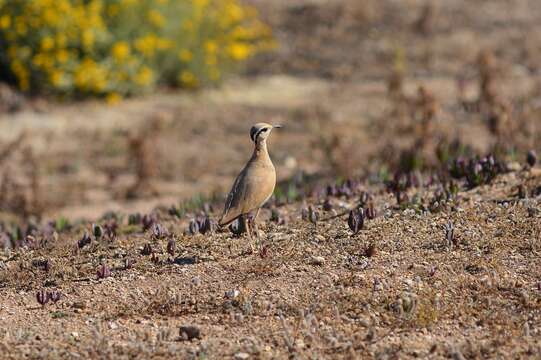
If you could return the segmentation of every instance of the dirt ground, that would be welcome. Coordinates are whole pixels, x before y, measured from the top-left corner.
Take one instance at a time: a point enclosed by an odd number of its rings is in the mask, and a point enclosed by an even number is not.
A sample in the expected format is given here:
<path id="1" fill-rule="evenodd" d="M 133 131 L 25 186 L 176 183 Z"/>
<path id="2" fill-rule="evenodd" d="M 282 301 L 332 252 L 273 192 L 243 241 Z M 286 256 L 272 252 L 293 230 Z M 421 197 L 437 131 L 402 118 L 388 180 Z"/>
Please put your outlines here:
<path id="1" fill-rule="evenodd" d="M 541 15 L 534 0 L 365 1 L 249 0 L 273 28 L 279 45 L 276 51 L 253 58 L 242 75 L 225 82 L 222 87 L 192 93 L 168 91 L 110 106 L 95 102 L 60 104 L 40 99 L 28 100 L 20 112 L 0 114 L 0 134 L 2 173 L 1 210 L 0 242 L 6 249 L 0 256 L 0 350 L 3 358 L 301 358 L 453 358 L 541 358 L 541 170 L 524 164 L 527 150 L 541 151 Z M 219 217 L 225 192 L 250 154 L 249 127 L 259 121 L 282 123 L 284 128 L 271 134 L 269 146 L 280 184 L 275 196 L 260 217 L 260 250 L 250 255 L 246 238 L 233 236 L 227 229 L 192 235 L 187 232 L 190 222 L 204 210 L 213 219 Z M 460 148 L 481 156 L 498 152 L 506 166 L 492 180 L 472 185 L 468 174 L 457 179 L 458 189 L 443 199 L 441 193 L 450 184 L 441 178 L 448 169 L 439 159 L 443 148 L 458 139 Z M 366 192 L 376 213 L 355 236 L 348 227 L 347 213 Z M 407 172 L 421 178 L 421 183 L 390 191 L 393 174 Z M 358 180 L 349 193 L 331 193 L 324 187 L 347 178 Z M 38 304 L 38 292 L 60 294 L 60 301 Z M 18 236 L 12 221 L 25 231 L 15 250 L 4 244 Z M 312 205 L 320 216 L 315 225 L 301 216 Z M 193 339 L 184 339 L 180 327 L 193 326 L 187 333 L 198 332 Z M 106 229 L 104 236 L 92 236 L 94 222 Z"/>

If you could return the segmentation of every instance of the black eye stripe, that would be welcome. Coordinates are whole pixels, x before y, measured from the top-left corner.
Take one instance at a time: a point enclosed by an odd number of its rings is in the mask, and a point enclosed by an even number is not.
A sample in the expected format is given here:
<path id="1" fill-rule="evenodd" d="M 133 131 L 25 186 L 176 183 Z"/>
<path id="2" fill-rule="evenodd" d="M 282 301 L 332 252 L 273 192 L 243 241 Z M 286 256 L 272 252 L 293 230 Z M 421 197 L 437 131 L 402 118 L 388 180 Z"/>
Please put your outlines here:
<path id="1" fill-rule="evenodd" d="M 260 129 L 253 135 L 252 140 L 252 141 L 256 142 L 255 141 L 257 138 L 261 133 L 269 130 L 269 128 L 263 128 L 261 129 Z"/>

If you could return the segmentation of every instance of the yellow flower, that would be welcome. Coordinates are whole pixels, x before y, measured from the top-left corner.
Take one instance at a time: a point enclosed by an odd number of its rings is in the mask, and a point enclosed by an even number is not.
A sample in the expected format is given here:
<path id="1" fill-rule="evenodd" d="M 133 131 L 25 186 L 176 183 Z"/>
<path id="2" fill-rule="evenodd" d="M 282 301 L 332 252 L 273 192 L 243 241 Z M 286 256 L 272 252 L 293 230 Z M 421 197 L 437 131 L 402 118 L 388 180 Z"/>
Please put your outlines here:
<path id="1" fill-rule="evenodd" d="M 119 103 L 122 99 L 122 98 L 118 93 L 114 92 L 107 94 L 106 99 L 107 103 L 110 105 L 115 105 Z"/>
<path id="2" fill-rule="evenodd" d="M 93 48 L 95 38 L 94 33 L 91 29 L 85 29 L 82 34 L 82 42 L 85 49 L 92 49 L 92 46 Z"/>
<path id="3" fill-rule="evenodd" d="M 244 12 L 243 8 L 239 5 L 233 2 L 231 2 L 226 5 L 226 13 L 229 18 L 230 18 L 232 22 L 237 22 L 241 20 L 244 16 Z"/>
<path id="4" fill-rule="evenodd" d="M 57 33 L 56 36 L 56 43 L 59 48 L 61 48 L 65 47 L 67 42 L 67 38 L 65 34 L 63 33 Z"/>
<path id="5" fill-rule="evenodd" d="M 56 59 L 59 63 L 63 63 L 62 64 L 67 62 L 69 58 L 69 52 L 63 48 L 56 53 Z"/>
<path id="6" fill-rule="evenodd" d="M 185 86 L 189 88 L 196 87 L 198 83 L 198 81 L 194 74 L 189 71 L 185 70 L 183 71 L 182 71 L 179 78 L 180 78 L 180 82 Z"/>
<path id="7" fill-rule="evenodd" d="M 249 45 L 243 43 L 235 42 L 229 46 L 228 51 L 228 52 L 232 59 L 237 60 L 235 61 L 240 61 L 244 60 L 250 56 L 251 52 Z"/>
<path id="8" fill-rule="evenodd" d="M 127 58 L 129 56 L 130 52 L 130 48 L 128 43 L 124 41 L 120 41 L 115 44 L 114 45 L 112 49 L 112 54 L 115 60 L 119 62 L 121 62 Z"/>
<path id="9" fill-rule="evenodd" d="M 2 15 L 0 18 L 0 28 L 5 29 L 9 28 L 11 25 L 11 19 L 9 15 Z"/>
<path id="10" fill-rule="evenodd" d="M 189 62 L 191 59 L 192 61 L 193 56 L 192 52 L 186 49 L 181 49 L 179 52 L 178 56 L 180 60 L 184 62 Z"/>
<path id="11" fill-rule="evenodd" d="M 205 48 L 207 52 L 213 54 L 217 52 L 218 46 L 216 41 L 211 40 L 207 40 L 205 43 Z"/>
<path id="12" fill-rule="evenodd" d="M 137 73 L 135 77 L 135 81 L 138 85 L 142 86 L 146 86 L 150 84 L 152 82 L 153 78 L 153 72 L 149 67 L 145 66 Z"/>
<path id="13" fill-rule="evenodd" d="M 166 21 L 162 14 L 158 11 L 153 9 L 148 12 L 148 19 L 151 24 L 157 27 L 163 27 Z"/>
<path id="14" fill-rule="evenodd" d="M 15 29 L 17 34 L 20 35 L 26 35 L 28 29 L 25 21 L 23 17 L 19 16 L 15 19 Z"/>
<path id="15" fill-rule="evenodd" d="M 156 38 L 156 36 L 152 34 L 149 34 L 137 39 L 136 38 L 134 45 L 136 49 L 144 55 L 148 57 L 152 57 L 155 53 L 157 43 Z"/>
<path id="16" fill-rule="evenodd" d="M 63 78 L 63 73 L 59 70 L 55 70 L 50 73 L 49 79 L 52 85 L 56 87 L 60 86 L 62 82 Z"/>
<path id="17" fill-rule="evenodd" d="M 41 39 L 41 48 L 43 51 L 47 51 L 52 49 L 54 46 L 54 41 L 52 37 L 48 36 L 45 37 Z"/>

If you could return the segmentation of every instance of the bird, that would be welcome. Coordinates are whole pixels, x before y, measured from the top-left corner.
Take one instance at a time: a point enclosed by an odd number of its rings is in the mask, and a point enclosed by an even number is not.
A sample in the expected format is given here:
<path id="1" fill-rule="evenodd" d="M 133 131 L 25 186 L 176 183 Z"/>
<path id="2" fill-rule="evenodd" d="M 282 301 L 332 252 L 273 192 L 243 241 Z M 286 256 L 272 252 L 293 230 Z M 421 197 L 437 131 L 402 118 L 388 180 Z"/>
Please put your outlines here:
<path id="1" fill-rule="evenodd" d="M 249 240 L 252 251 L 254 250 L 253 239 L 248 218 L 248 214 L 255 212 L 253 223 L 255 224 L 261 207 L 266 203 L 273 194 L 276 183 L 276 173 L 275 168 L 268 153 L 266 141 L 273 129 L 281 128 L 281 125 L 273 125 L 266 123 L 257 123 L 251 127 L 250 134 L 251 141 L 254 143 L 254 149 L 251 157 L 237 177 L 227 197 L 222 217 L 218 222 L 221 227 L 225 226 L 242 217 Z"/>

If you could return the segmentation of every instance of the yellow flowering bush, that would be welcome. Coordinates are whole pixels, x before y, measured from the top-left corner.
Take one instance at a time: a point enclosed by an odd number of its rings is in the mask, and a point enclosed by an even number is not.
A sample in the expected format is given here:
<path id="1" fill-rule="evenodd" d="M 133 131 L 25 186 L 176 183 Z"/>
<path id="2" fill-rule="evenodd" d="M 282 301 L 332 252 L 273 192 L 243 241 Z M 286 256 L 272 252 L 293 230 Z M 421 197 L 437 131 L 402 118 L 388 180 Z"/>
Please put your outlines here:
<path id="1" fill-rule="evenodd" d="M 118 101 L 121 97 L 150 90 L 158 84 L 162 84 L 192 88 L 219 81 L 241 63 L 256 53 L 270 48 L 273 44 L 270 29 L 258 19 L 255 9 L 242 5 L 236 0 L 0 0 L 0 79 L 16 84 L 20 90 L 27 92 L 42 92 L 66 96 L 102 96 L 113 102 Z"/>

